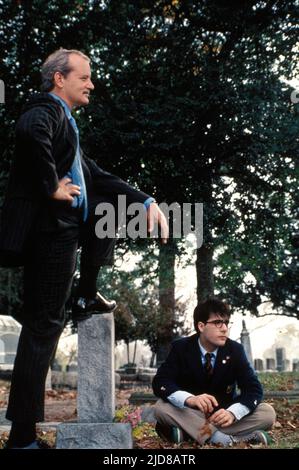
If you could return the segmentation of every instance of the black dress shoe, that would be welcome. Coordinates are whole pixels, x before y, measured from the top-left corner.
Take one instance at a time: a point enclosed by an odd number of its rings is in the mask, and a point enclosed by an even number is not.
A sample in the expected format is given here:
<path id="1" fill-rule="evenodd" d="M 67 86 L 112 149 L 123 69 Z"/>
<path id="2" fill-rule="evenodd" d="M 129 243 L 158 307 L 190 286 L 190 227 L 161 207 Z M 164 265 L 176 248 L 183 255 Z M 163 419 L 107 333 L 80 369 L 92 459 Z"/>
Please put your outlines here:
<path id="1" fill-rule="evenodd" d="M 113 311 L 116 307 L 116 303 L 114 300 L 108 301 L 101 293 L 97 292 L 95 298 L 75 297 L 72 307 L 72 316 L 73 320 L 80 321 L 90 318 L 92 314 L 109 313 Z"/>
<path id="2" fill-rule="evenodd" d="M 33 442 L 26 446 L 20 447 L 14 446 L 9 444 L 9 442 L 8 441 L 4 447 L 4 449 L 10 450 L 13 449 L 28 449 L 30 450 L 41 449 L 41 447 L 38 442 L 39 441 L 35 440 Z"/>

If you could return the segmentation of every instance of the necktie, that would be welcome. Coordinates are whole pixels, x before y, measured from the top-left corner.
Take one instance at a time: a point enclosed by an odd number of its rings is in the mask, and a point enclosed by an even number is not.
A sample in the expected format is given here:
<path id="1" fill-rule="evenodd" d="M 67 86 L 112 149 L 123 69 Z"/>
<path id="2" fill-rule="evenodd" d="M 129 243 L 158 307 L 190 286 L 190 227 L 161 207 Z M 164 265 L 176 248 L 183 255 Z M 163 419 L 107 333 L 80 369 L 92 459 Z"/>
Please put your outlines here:
<path id="1" fill-rule="evenodd" d="M 88 211 L 87 202 L 87 195 L 85 181 L 81 161 L 80 155 L 79 132 L 74 118 L 70 116 L 70 122 L 76 134 L 77 139 L 77 143 L 76 154 L 70 171 L 70 175 L 73 184 L 80 186 L 80 196 L 75 196 L 71 207 L 81 207 L 82 205 L 83 211 L 83 217 L 84 221 L 86 220 Z"/>
<path id="2" fill-rule="evenodd" d="M 209 353 L 206 353 L 205 356 L 205 361 L 204 368 L 205 372 L 209 378 L 213 373 L 213 371 L 212 362 L 211 362 L 213 354 Z"/>

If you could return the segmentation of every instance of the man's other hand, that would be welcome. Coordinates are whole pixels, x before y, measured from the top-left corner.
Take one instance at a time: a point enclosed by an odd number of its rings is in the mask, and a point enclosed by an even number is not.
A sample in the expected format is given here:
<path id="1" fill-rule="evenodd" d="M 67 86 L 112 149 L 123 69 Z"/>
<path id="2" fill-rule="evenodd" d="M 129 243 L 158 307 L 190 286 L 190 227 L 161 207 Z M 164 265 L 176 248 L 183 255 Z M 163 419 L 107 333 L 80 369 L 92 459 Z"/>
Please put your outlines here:
<path id="1" fill-rule="evenodd" d="M 169 229 L 167 221 L 163 213 L 160 209 L 157 203 L 153 202 L 152 202 L 149 207 L 147 211 L 147 219 L 148 229 L 149 233 L 153 233 L 154 227 L 156 223 L 160 226 L 161 232 L 161 241 L 164 245 L 167 241 L 169 236 Z"/>
<path id="2" fill-rule="evenodd" d="M 58 189 L 52 194 L 51 198 L 57 200 L 73 202 L 74 198 L 73 196 L 78 195 L 80 195 L 80 186 L 72 184 L 72 180 L 69 178 L 64 178 L 58 181 Z"/>
<path id="3" fill-rule="evenodd" d="M 214 408 L 218 406 L 218 403 L 215 397 L 211 395 L 207 394 L 203 394 L 196 396 L 192 396 L 186 399 L 185 404 L 186 402 L 186 405 L 192 408 L 197 408 L 205 414 L 208 413 L 212 413 Z"/>
<path id="4" fill-rule="evenodd" d="M 226 427 L 230 426 L 235 420 L 235 416 L 230 411 L 223 409 L 219 409 L 209 418 L 209 422 L 215 426 Z"/>

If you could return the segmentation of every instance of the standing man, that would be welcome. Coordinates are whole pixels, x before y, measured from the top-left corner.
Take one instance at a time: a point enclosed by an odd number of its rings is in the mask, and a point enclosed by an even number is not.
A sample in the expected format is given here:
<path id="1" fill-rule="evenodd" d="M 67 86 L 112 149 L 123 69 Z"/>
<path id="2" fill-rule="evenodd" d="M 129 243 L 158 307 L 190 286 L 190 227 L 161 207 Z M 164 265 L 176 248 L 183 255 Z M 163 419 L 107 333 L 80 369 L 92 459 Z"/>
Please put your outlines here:
<path id="1" fill-rule="evenodd" d="M 37 448 L 35 423 L 44 420 L 44 396 L 45 382 L 51 358 L 65 324 L 65 304 L 70 294 L 78 246 L 82 246 L 79 289 L 73 303 L 73 316 L 79 321 L 86 319 L 93 313 L 109 312 L 115 308 L 115 302 L 106 299 L 95 290 L 99 266 L 112 263 L 115 239 L 98 239 L 95 234 L 95 220 L 94 207 L 102 201 L 115 203 L 119 194 L 125 194 L 128 202 L 142 202 L 147 210 L 149 231 L 153 230 L 154 222 L 161 226 L 162 242 L 166 242 L 168 231 L 166 219 L 152 197 L 133 188 L 119 178 L 102 170 L 91 160 L 81 153 L 79 131 L 71 112 L 75 107 L 87 105 L 94 86 L 91 80 L 90 59 L 78 50 L 59 49 L 48 57 L 42 68 L 42 93 L 34 95 L 27 104 L 17 124 L 15 157 L 12 166 L 8 188 L 2 212 L 0 243 L 0 258 L 2 266 L 24 265 L 24 305 L 22 319 L 23 324 L 13 371 L 7 417 L 13 422 L 7 448 Z"/>
<path id="2" fill-rule="evenodd" d="M 265 431 L 271 428 L 275 420 L 275 411 L 270 405 L 262 402 L 263 393 L 261 384 L 247 359 L 242 345 L 228 338 L 230 311 L 228 306 L 218 299 L 209 299 L 196 307 L 194 311 L 194 326 L 196 331 L 194 335 L 175 341 L 167 359 L 160 367 L 153 381 L 154 393 L 161 399 L 156 403 L 157 432 L 160 436 L 174 442 L 179 443 L 190 437 L 201 444 L 208 443 L 229 446 L 237 442 L 260 443 L 267 445 L 271 439 Z M 238 386 L 240 393 L 236 394 L 236 386 Z"/>

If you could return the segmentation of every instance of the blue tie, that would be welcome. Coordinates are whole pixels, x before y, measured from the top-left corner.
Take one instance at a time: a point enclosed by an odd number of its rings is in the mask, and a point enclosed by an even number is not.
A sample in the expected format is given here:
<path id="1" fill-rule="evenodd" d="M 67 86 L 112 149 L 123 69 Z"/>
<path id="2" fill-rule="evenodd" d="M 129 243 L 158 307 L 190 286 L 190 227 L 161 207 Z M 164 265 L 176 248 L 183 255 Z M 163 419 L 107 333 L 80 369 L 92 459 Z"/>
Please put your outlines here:
<path id="1" fill-rule="evenodd" d="M 75 119 L 71 116 L 69 119 L 72 126 L 76 134 L 77 139 L 77 143 L 76 154 L 71 168 L 67 175 L 72 179 L 72 183 L 76 185 L 80 186 L 80 195 L 74 197 L 74 199 L 72 203 L 72 207 L 83 207 L 83 220 L 85 221 L 87 218 L 88 212 L 87 195 L 85 181 L 81 161 L 80 155 L 79 132 Z"/>

